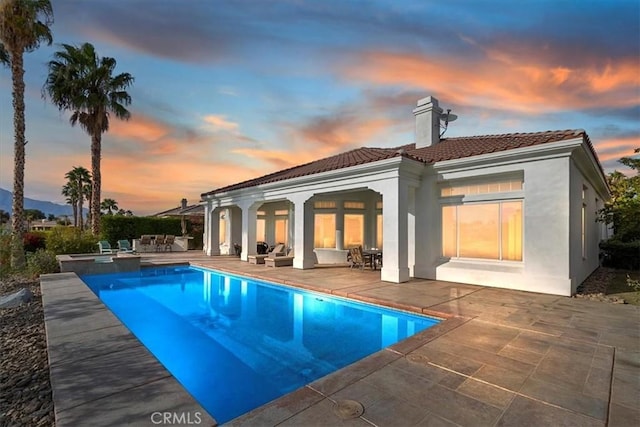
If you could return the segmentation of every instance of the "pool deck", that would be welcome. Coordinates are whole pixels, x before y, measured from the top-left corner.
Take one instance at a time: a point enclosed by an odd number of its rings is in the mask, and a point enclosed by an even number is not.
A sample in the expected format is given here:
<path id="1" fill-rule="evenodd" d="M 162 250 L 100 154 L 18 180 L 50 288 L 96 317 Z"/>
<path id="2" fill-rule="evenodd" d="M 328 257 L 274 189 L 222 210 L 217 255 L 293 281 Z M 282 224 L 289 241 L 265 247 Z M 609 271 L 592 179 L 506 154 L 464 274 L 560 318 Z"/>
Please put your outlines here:
<path id="1" fill-rule="evenodd" d="M 143 265 L 185 262 L 359 300 L 440 316 L 446 320 L 433 328 L 323 378 L 228 423 L 234 426 L 312 426 L 316 425 L 415 426 L 623 426 L 640 424 L 640 307 L 438 281 L 416 279 L 399 285 L 380 281 L 380 271 L 325 268 L 298 270 L 288 267 L 271 268 L 239 261 L 231 257 L 205 257 L 200 251 L 143 254 Z M 43 276 L 42 287 L 51 375 L 57 426 L 156 425 L 151 418 L 154 412 L 182 415 L 170 425 L 212 425 L 216 424 L 157 361 L 79 281 L 73 273 Z M 344 403 L 360 402 L 365 410 L 360 414 Z"/>

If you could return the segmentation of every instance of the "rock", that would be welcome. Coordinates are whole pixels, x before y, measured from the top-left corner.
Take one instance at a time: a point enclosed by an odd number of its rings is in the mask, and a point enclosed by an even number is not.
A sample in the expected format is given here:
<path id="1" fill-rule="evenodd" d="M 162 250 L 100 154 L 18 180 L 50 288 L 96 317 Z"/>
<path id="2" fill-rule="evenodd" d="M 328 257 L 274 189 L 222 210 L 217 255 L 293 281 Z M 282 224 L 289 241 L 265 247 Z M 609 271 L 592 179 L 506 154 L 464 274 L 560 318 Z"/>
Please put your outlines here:
<path id="1" fill-rule="evenodd" d="M 33 299 L 33 295 L 31 291 L 27 288 L 23 288 L 16 292 L 15 293 L 0 297 L 0 308 L 9 308 L 16 307 L 25 303 L 29 302 Z"/>

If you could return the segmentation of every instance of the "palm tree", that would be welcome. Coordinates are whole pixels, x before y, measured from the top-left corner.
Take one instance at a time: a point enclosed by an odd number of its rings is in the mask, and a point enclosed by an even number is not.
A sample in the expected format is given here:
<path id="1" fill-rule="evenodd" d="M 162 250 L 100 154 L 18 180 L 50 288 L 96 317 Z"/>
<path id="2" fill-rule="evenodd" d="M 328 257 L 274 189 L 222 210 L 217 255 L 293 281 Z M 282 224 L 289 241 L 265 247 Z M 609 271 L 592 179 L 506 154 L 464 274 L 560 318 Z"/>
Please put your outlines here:
<path id="1" fill-rule="evenodd" d="M 76 208 L 74 209 L 75 221 L 75 225 L 84 230 L 83 215 L 83 204 L 85 199 L 90 200 L 92 185 L 91 173 L 84 167 L 79 166 L 74 168 L 65 174 L 65 178 L 67 179 L 70 192 L 74 197 L 76 204 Z"/>
<path id="2" fill-rule="evenodd" d="M 74 221 L 73 222 L 74 227 L 77 227 L 78 223 L 78 213 L 77 208 L 78 210 L 77 202 L 78 196 L 74 186 L 69 182 L 63 186 L 61 194 L 66 197 L 66 202 L 72 206 L 73 214 Z"/>
<path id="3" fill-rule="evenodd" d="M 115 211 L 117 212 L 119 208 L 118 207 L 117 203 L 114 199 L 106 198 L 102 201 L 101 206 L 101 210 L 106 211 L 107 211 L 107 215 L 113 215 L 114 210 Z"/>
<path id="4" fill-rule="evenodd" d="M 113 76 L 117 60 L 109 57 L 98 57 L 92 44 L 85 43 L 78 47 L 62 43 L 62 49 L 54 54 L 54 59 L 48 63 L 49 73 L 43 91 L 48 94 L 54 104 L 62 111 L 71 111 L 70 123 L 73 127 L 77 123 L 91 136 L 91 171 L 93 179 L 92 193 L 90 205 L 91 229 L 94 235 L 98 235 L 99 229 L 101 190 L 101 173 L 100 166 L 102 133 L 108 131 L 110 114 L 127 121 L 130 117 L 130 112 L 124 107 L 131 103 L 131 96 L 125 91 L 135 80 L 128 72 Z"/>
<path id="5" fill-rule="evenodd" d="M 20 268 L 25 265 L 25 258 L 23 241 L 24 227 L 24 180 L 25 158 L 25 113 L 24 94 L 25 88 L 24 77 L 23 54 L 37 49 L 41 42 L 52 43 L 52 35 L 49 27 L 53 22 L 53 11 L 49 0 L 0 0 L 0 62 L 10 66 L 12 75 L 14 118 L 14 175 L 12 209 L 12 234 L 11 267 Z"/>

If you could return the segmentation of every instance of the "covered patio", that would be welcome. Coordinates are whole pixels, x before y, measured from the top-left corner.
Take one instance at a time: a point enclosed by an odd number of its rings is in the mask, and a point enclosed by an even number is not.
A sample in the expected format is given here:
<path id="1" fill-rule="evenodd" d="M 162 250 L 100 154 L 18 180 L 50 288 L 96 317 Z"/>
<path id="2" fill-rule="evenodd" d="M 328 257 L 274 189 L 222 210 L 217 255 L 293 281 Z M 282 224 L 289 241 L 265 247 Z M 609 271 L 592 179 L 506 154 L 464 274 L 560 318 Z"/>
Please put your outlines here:
<path id="1" fill-rule="evenodd" d="M 293 267 L 297 269 L 310 269 L 320 265 L 345 264 L 349 247 L 361 246 L 365 249 L 385 250 L 380 276 L 382 280 L 397 283 L 406 282 L 412 275 L 415 257 L 415 189 L 419 184 L 423 167 L 422 163 L 382 150 L 371 149 L 381 160 L 299 177 L 260 184 L 242 183 L 202 195 L 205 208 L 204 252 L 209 256 L 234 254 L 234 246 L 241 248 L 240 260 L 246 261 L 257 252 L 257 243 L 263 241 L 270 245 L 283 244 L 294 251 Z"/>

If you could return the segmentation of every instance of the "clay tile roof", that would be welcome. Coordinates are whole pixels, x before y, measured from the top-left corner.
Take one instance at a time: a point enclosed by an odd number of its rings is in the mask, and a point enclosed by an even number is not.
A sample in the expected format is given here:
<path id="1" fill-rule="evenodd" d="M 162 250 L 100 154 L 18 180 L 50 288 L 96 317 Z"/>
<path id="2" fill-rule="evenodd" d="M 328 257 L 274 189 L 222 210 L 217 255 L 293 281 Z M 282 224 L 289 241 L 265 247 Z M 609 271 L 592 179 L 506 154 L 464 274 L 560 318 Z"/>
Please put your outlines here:
<path id="1" fill-rule="evenodd" d="M 585 136 L 585 130 L 574 130 L 548 131 L 532 133 L 518 133 L 465 137 L 443 138 L 440 143 L 433 146 L 417 149 L 413 146 L 408 152 L 413 157 L 427 163 L 456 159 L 519 148 L 572 139 Z"/>
<path id="2" fill-rule="evenodd" d="M 396 149 L 374 148 L 363 147 L 322 159 L 273 173 L 260 177 L 224 187 L 202 194 L 202 198 L 207 195 L 219 193 L 266 184 L 323 172 L 345 168 L 400 156 L 404 155 Z"/>
<path id="3" fill-rule="evenodd" d="M 428 163 L 462 158 L 519 148 L 572 139 L 580 137 L 585 138 L 595 158 L 597 157 L 589 139 L 583 129 L 571 130 L 549 131 L 530 133 L 515 133 L 496 135 L 444 138 L 434 146 L 416 149 L 414 144 L 409 144 L 393 148 L 374 148 L 364 147 L 273 173 L 260 177 L 224 187 L 202 194 L 202 198 L 209 195 L 266 184 L 298 177 L 339 169 L 401 156 Z"/>

